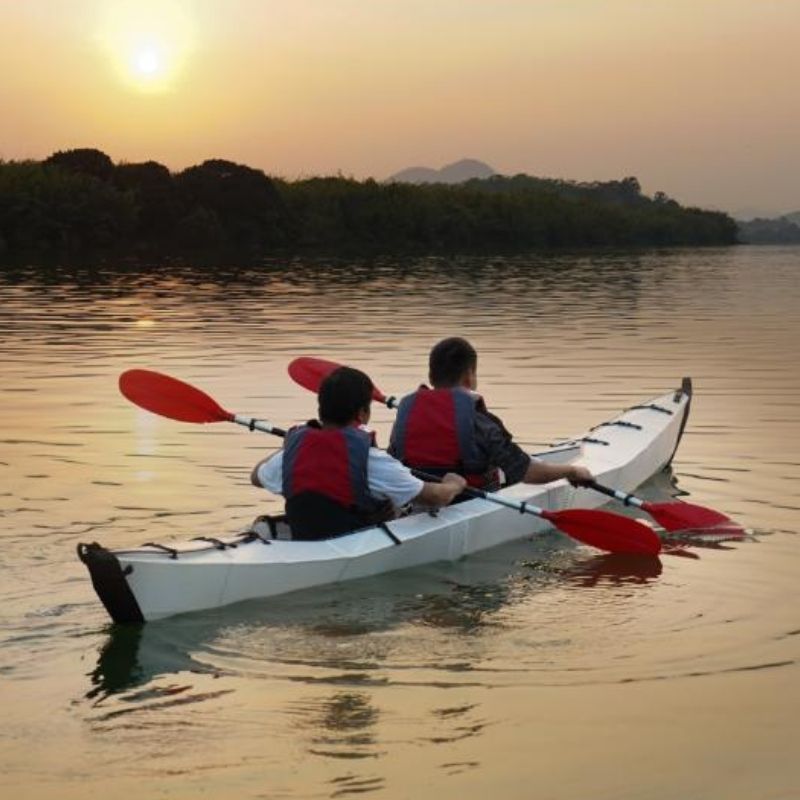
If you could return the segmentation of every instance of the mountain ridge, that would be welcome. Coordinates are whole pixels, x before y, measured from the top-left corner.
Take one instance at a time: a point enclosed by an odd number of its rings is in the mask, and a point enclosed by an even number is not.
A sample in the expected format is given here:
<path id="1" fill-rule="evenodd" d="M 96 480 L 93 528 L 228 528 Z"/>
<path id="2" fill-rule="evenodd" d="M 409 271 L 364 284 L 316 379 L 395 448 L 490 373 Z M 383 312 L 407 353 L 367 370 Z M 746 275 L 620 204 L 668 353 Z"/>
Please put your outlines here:
<path id="1" fill-rule="evenodd" d="M 420 184 L 427 183 L 434 183 L 455 184 L 474 179 L 483 179 L 488 178 L 498 173 L 492 166 L 476 159 L 464 158 L 446 165 L 439 169 L 422 166 L 418 166 L 406 168 L 388 177 L 387 182 Z"/>

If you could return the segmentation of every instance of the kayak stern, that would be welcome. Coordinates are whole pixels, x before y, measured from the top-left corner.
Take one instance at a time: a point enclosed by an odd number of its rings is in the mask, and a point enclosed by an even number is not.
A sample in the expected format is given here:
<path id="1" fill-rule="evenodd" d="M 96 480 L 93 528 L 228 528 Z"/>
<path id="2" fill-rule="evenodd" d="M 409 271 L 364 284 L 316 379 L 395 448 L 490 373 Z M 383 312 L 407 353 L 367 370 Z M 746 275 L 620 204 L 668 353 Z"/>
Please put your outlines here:
<path id="1" fill-rule="evenodd" d="M 81 543 L 77 545 L 77 552 L 80 559 L 88 568 L 94 589 L 114 622 L 121 623 L 143 623 L 145 619 L 138 603 L 128 584 L 124 571 L 116 555 L 96 542 L 89 544 Z"/>

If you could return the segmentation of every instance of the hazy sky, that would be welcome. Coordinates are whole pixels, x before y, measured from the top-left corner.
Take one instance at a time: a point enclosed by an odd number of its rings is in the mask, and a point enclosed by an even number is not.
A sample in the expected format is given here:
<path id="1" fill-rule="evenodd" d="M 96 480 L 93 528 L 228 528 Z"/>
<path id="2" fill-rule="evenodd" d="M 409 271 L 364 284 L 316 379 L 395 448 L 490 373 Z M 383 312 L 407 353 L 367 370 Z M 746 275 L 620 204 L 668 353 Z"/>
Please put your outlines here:
<path id="1" fill-rule="evenodd" d="M 98 146 L 115 161 L 157 160 L 176 170 L 214 156 L 231 159 L 286 177 L 335 173 L 383 178 L 407 166 L 440 166 L 463 157 L 481 158 L 500 172 L 588 180 L 637 176 L 648 194 L 660 189 L 684 203 L 775 213 L 800 209 L 800 0 L 263 0 L 124 0 L 0 0 L 0 159 L 41 158 L 60 148 Z"/>

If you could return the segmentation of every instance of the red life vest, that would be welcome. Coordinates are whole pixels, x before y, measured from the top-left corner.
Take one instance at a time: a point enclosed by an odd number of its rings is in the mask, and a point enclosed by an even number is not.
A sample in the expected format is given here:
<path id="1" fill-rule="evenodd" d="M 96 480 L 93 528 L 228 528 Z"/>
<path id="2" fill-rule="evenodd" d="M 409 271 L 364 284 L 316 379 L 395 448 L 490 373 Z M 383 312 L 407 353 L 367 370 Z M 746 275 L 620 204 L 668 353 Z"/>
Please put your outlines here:
<path id="1" fill-rule="evenodd" d="M 483 405 L 482 398 L 463 388 L 430 389 L 423 387 L 402 399 L 398 407 L 397 417 L 391 435 L 390 452 L 409 467 L 440 474 L 450 471 L 463 475 L 471 486 L 486 488 L 497 484 L 497 471 L 492 469 L 479 449 L 475 433 L 475 415 Z"/>
<path id="2" fill-rule="evenodd" d="M 346 509 L 367 509 L 375 505 L 368 489 L 367 469 L 369 450 L 374 443 L 372 435 L 354 426 L 337 429 L 324 429 L 308 425 L 302 425 L 290 430 L 286 435 L 282 466 L 282 494 L 288 500 L 303 492 L 313 492 L 324 495 Z"/>

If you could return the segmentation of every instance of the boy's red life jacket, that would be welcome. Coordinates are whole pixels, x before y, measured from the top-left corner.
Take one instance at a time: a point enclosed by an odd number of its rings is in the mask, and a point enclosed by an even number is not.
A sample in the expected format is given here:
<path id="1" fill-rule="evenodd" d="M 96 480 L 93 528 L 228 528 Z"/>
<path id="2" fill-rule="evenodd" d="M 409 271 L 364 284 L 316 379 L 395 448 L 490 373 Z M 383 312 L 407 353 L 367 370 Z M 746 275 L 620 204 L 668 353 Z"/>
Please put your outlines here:
<path id="1" fill-rule="evenodd" d="M 294 496 L 304 492 L 314 492 L 325 496 L 348 510 L 367 510 L 374 507 L 374 498 L 369 494 L 367 472 L 369 449 L 374 443 L 373 435 L 354 426 L 336 429 L 321 429 L 312 423 L 292 428 L 286 435 L 282 466 L 282 493 L 287 501 Z"/>
<path id="2" fill-rule="evenodd" d="M 482 398 L 461 387 L 434 389 L 421 386 L 418 390 L 400 400 L 395 423 L 391 434 L 390 453 L 409 467 L 438 474 L 450 471 L 463 475 L 471 486 L 482 488 L 496 488 L 498 483 L 497 469 L 491 469 L 478 447 L 475 432 L 475 417 L 479 410 L 484 408 Z"/>

